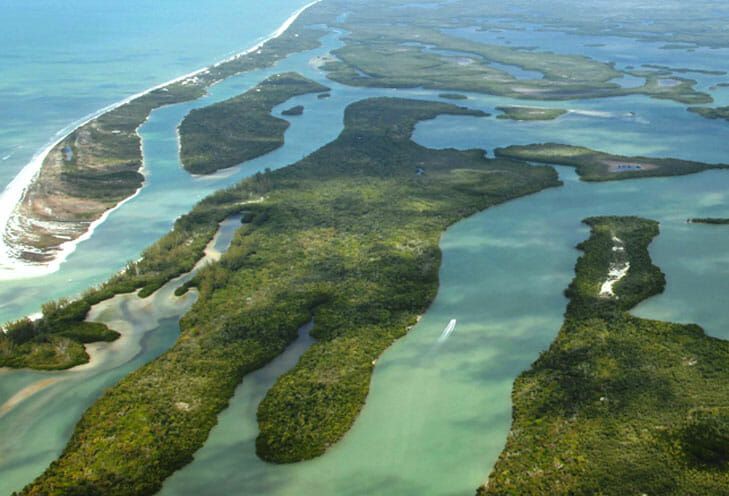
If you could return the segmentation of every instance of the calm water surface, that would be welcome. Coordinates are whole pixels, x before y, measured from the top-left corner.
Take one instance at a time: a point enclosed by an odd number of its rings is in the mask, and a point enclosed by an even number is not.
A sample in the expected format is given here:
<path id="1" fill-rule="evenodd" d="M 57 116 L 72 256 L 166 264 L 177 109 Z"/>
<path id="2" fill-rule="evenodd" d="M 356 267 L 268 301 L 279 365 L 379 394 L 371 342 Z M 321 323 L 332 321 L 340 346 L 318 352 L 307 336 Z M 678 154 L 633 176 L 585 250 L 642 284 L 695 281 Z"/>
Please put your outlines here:
<path id="1" fill-rule="evenodd" d="M 456 224 L 444 234 L 441 244 L 444 253 L 439 296 L 418 326 L 386 352 L 377 365 L 366 406 L 350 433 L 326 455 L 310 462 L 281 466 L 264 464 L 254 455 L 255 407 L 277 376 L 291 367 L 310 342 L 305 332 L 287 353 L 244 381 L 194 462 L 166 481 L 163 494 L 470 495 L 485 478 L 504 444 L 511 417 L 510 391 L 514 380 L 553 339 L 560 326 L 566 302 L 562 292 L 572 278 L 577 243 L 588 235 L 580 220 L 591 215 L 638 214 L 661 221 L 662 236 L 650 247 L 656 263 L 668 274 L 668 291 L 635 309 L 640 316 L 702 324 L 712 335 L 728 337 L 729 228 L 688 225 L 684 219 L 695 216 L 729 216 L 729 172 L 712 171 L 687 177 L 592 184 L 579 182 L 572 169 L 559 167 L 564 186 L 501 205 Z M 0 289 L 0 320 L 35 311 L 49 297 L 78 291 L 105 278 L 169 228 L 173 219 L 210 192 L 266 167 L 280 167 L 293 162 L 335 138 L 342 128 L 343 108 L 358 99 L 382 94 L 434 99 L 437 92 L 353 89 L 327 82 L 310 60 L 341 44 L 334 33 L 325 38 L 323 48 L 290 57 L 276 67 L 234 77 L 217 86 L 204 99 L 155 111 L 142 129 L 149 182 L 141 194 L 111 216 L 90 241 L 81 244 L 60 272 L 43 279 L 4 284 Z M 425 146 L 492 149 L 511 144 L 557 141 L 619 153 L 676 157 L 714 162 L 729 161 L 726 123 L 702 119 L 671 102 L 634 97 L 544 104 L 576 111 L 552 122 L 522 123 L 487 118 L 443 117 L 419 125 L 414 139 Z M 333 88 L 332 98 L 320 101 L 313 95 L 295 98 L 273 112 L 301 103 L 307 110 L 287 130 L 285 147 L 252 162 L 208 178 L 191 178 L 179 168 L 175 127 L 190 109 L 204 106 L 247 90 L 268 75 L 294 69 Z M 111 370 L 53 384 L 0 417 L 0 493 L 7 494 L 35 478 L 61 450 L 82 411 L 105 387 L 170 346 L 179 331 L 174 318 L 145 336 L 137 357 Z M 0 404 L 35 382 L 64 375 L 19 371 L 0 374 Z M 464 104 L 492 112 L 497 105 L 528 103 L 516 100 L 473 95 Z M 595 37 L 570 37 L 568 50 L 585 53 Z M 626 52 L 654 54 L 650 45 L 620 39 Z M 450 319 L 458 319 L 456 330 L 444 343 L 437 340 Z M 723 57 L 701 59 L 703 68 L 721 68 Z M 549 48 L 549 35 L 561 40 L 561 33 L 541 33 L 539 41 Z M 618 43 L 607 36 L 602 43 Z"/>

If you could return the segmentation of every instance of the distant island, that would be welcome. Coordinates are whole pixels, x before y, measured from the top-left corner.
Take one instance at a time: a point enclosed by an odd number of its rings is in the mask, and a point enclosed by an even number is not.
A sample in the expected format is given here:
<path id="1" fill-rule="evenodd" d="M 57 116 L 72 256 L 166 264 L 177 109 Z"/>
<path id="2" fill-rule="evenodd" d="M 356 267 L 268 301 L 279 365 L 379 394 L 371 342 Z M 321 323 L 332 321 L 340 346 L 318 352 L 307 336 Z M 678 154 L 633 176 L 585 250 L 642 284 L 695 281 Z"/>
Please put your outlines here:
<path id="1" fill-rule="evenodd" d="M 437 96 L 444 99 L 455 100 L 468 100 L 468 96 L 458 93 L 441 93 Z"/>
<path id="2" fill-rule="evenodd" d="M 693 218 L 688 220 L 691 223 L 711 224 L 716 225 L 725 225 L 729 224 L 729 218 Z"/>
<path id="3" fill-rule="evenodd" d="M 689 107 L 688 110 L 701 116 L 710 119 L 720 119 L 729 120 L 729 105 L 724 107 L 711 108 L 709 107 Z"/>
<path id="4" fill-rule="evenodd" d="M 671 176 L 691 174 L 711 169 L 728 169 L 729 165 L 723 164 L 711 164 L 667 158 L 629 157 L 600 152 L 583 147 L 551 143 L 503 147 L 497 148 L 494 152 L 497 157 L 510 158 L 538 163 L 571 166 L 575 167 L 581 179 L 587 181 L 600 181 L 622 179 L 633 179 L 643 177 Z"/>
<path id="5" fill-rule="evenodd" d="M 567 113 L 567 110 L 561 109 L 530 107 L 518 107 L 510 106 L 508 107 L 499 107 L 495 108 L 503 113 L 496 117 L 502 119 L 508 119 L 520 121 L 544 121 L 553 120 Z"/>

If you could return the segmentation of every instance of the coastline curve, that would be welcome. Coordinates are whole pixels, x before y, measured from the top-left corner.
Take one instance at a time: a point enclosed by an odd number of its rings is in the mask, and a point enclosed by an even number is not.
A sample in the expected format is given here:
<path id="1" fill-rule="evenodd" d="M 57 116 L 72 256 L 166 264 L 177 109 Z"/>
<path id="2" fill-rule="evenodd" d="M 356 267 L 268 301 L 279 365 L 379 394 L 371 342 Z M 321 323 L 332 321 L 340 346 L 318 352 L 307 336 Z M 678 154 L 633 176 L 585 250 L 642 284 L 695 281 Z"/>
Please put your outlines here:
<path id="1" fill-rule="evenodd" d="M 50 259 L 42 261 L 25 260 L 21 257 L 22 247 L 13 241 L 13 230 L 18 231 L 22 219 L 18 210 L 30 189 L 36 181 L 43 169 L 44 163 L 51 152 L 74 133 L 84 126 L 109 113 L 140 98 L 178 83 L 182 83 L 205 73 L 224 64 L 232 62 L 258 51 L 267 43 L 280 37 L 310 8 L 322 1 L 314 0 L 294 11 L 274 32 L 258 40 L 253 46 L 215 63 L 196 70 L 120 100 L 78 120 L 59 131 L 46 146 L 36 153 L 32 158 L 10 182 L 0 194 L 0 281 L 24 279 L 39 277 L 58 271 L 61 265 L 75 250 L 78 244 L 91 238 L 96 228 L 108 219 L 109 215 L 137 196 L 143 187 L 143 183 L 130 195 L 120 201 L 110 208 L 105 209 L 98 218 L 90 222 L 79 236 L 59 244 L 54 250 Z M 144 174 L 144 160 L 142 155 L 141 167 L 138 172 Z M 222 78 L 207 85 L 205 89 L 226 78 Z"/>

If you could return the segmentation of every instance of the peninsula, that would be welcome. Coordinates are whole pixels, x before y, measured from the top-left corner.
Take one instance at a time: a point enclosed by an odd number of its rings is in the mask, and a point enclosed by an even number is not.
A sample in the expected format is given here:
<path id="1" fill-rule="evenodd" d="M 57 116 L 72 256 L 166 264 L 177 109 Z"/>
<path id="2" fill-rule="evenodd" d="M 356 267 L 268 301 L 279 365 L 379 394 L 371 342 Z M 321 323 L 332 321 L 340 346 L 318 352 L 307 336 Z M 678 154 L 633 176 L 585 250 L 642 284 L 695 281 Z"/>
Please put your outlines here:
<path id="1" fill-rule="evenodd" d="M 288 121 L 270 115 L 273 108 L 296 96 L 312 93 L 322 93 L 330 89 L 295 73 L 273 75 L 248 92 L 217 104 L 194 110 L 186 116 L 179 128 L 181 149 L 180 156 L 184 168 L 194 174 L 209 174 L 221 169 L 228 168 L 260 156 L 281 147 L 284 143 L 284 134 L 289 125 Z"/>
<path id="2" fill-rule="evenodd" d="M 511 146 L 503 148 L 497 148 L 494 152 L 497 157 L 514 159 L 537 163 L 570 166 L 575 167 L 579 176 L 585 181 L 600 181 L 665 176 L 674 176 L 692 174 L 711 169 L 727 169 L 729 165 L 723 164 L 712 164 L 668 158 L 629 157 L 601 152 L 582 147 L 550 143 L 519 146 Z"/>
<path id="3" fill-rule="evenodd" d="M 726 464 L 729 460 L 729 402 L 725 393 L 729 384 L 729 373 L 724 365 L 729 358 L 729 342 L 707 336 L 700 327 L 634 318 L 629 312 L 636 304 L 663 291 L 666 278 L 651 261 L 647 246 L 659 232 L 657 222 L 633 217 L 604 217 L 585 220 L 592 230 L 590 238 L 578 247 L 585 252 L 576 265 L 576 276 L 566 293 L 569 298 L 564 324 L 555 341 L 528 370 L 519 376 L 513 388 L 513 422 L 507 443 L 480 495 L 604 494 L 609 495 L 640 494 L 682 495 L 689 494 L 725 494 L 729 478 Z M 629 262 L 627 274 L 614 285 L 614 294 L 607 295 L 600 291 L 615 263 Z"/>

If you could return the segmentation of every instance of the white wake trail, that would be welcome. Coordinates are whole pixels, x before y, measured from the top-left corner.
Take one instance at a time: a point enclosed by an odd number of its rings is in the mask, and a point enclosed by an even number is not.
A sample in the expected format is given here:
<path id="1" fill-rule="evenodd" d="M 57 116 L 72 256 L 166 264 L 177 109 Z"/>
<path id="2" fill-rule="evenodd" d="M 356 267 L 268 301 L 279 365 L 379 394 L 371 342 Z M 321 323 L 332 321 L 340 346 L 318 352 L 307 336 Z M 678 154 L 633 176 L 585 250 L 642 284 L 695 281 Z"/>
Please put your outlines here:
<path id="1" fill-rule="evenodd" d="M 455 319 L 451 319 L 446 327 L 442 332 L 438 340 L 439 343 L 445 342 L 455 329 L 457 324 L 457 320 Z"/>

